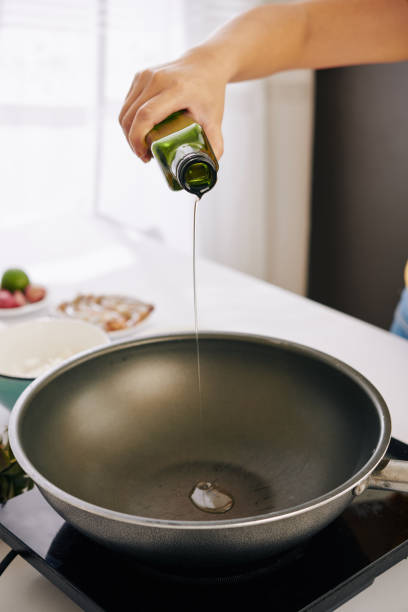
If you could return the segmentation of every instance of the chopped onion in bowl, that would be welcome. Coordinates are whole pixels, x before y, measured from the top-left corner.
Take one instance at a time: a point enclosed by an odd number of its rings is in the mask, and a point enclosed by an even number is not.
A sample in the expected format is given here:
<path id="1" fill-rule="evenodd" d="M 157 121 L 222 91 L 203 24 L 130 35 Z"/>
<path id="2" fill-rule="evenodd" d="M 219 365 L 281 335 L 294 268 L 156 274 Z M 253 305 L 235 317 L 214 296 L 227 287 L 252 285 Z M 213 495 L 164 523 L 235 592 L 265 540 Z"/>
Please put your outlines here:
<path id="1" fill-rule="evenodd" d="M 46 359 L 41 359 L 37 357 L 32 357 L 28 358 L 19 364 L 18 367 L 11 365 L 10 370 L 10 375 L 13 376 L 28 378 L 34 378 L 40 376 L 61 363 L 78 352 L 74 349 L 67 349 L 61 352 L 60 355 L 54 357 L 50 357 Z"/>

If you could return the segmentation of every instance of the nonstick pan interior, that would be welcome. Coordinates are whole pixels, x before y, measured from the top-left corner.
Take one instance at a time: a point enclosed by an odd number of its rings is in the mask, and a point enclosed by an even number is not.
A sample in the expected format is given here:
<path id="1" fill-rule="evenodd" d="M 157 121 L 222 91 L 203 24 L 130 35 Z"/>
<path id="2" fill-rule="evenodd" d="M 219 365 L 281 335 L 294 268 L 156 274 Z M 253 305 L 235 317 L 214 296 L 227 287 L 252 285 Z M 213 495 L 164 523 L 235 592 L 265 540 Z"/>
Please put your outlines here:
<path id="1" fill-rule="evenodd" d="M 329 493 L 353 476 L 371 457 L 381 435 L 381 418 L 370 397 L 358 382 L 338 368 L 334 359 L 322 358 L 302 347 L 278 342 L 269 343 L 241 337 L 200 336 L 201 400 L 198 391 L 196 344 L 193 336 L 169 338 L 141 343 L 127 343 L 95 351 L 94 355 L 61 371 L 38 389 L 25 411 L 19 426 L 21 444 L 29 460 L 46 479 L 67 493 L 101 507 L 133 515 L 167 520 L 196 521 L 252 517 L 272 512 L 284 511 Z M 205 514 L 191 503 L 189 494 L 196 481 L 215 481 L 217 486 L 231 494 L 235 503 L 225 516 Z"/>

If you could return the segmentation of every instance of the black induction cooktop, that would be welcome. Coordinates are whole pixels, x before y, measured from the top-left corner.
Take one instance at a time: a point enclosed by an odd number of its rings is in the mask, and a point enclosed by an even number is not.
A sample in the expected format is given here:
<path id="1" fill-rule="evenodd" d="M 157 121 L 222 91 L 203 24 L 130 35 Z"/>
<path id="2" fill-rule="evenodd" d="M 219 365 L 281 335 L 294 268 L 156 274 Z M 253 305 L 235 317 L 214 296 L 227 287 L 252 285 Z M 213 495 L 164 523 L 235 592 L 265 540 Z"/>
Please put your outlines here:
<path id="1" fill-rule="evenodd" d="M 357 498 L 336 520 L 305 543 L 283 554 L 246 567 L 230 567 L 224 571 L 193 573 L 173 567 L 168 571 L 144 565 L 132 558 L 112 551 L 92 541 L 69 525 L 51 508 L 35 488 L 11 500 L 0 511 L 0 537 L 13 549 L 0 564 L 0 575 L 18 553 L 86 611 L 96 612 L 105 611 L 114 612 L 165 609 L 171 604 L 176 605 L 178 610 L 239 610 L 260 605 L 276 612 L 310 611 L 317 612 L 333 610 L 371 584 L 376 577 L 408 555 L 408 494 L 379 491 L 367 491 Z M 388 454 L 395 458 L 408 460 L 408 446 L 392 438 Z"/>

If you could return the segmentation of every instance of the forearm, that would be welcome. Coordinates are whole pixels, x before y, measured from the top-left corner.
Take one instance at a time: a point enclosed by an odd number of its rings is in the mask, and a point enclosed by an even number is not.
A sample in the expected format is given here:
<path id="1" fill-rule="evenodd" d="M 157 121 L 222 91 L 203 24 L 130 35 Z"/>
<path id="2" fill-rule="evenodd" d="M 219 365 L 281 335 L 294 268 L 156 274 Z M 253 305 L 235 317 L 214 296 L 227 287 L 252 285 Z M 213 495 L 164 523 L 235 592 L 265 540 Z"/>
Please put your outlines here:
<path id="1" fill-rule="evenodd" d="M 191 51 L 211 55 L 217 63 L 221 63 L 229 82 L 259 78 L 284 70 L 300 68 L 318 68 L 367 63 L 400 61 L 408 58 L 408 0 L 311 0 L 290 4 L 273 4 L 256 8 L 232 20 L 203 45 Z"/>
<path id="2" fill-rule="evenodd" d="M 396 61 L 408 59 L 408 0 L 307 0 L 302 2 L 261 6 L 239 16 L 227 24 L 204 43 L 190 50 L 177 60 L 138 73 L 135 77 L 120 114 L 120 122 L 131 147 L 142 160 L 148 161 L 151 155 L 144 138 L 152 127 L 177 110 L 186 108 L 203 127 L 218 159 L 223 151 L 221 128 L 226 83 L 259 78 L 281 71 L 299 68 L 319 68 L 345 65 Z"/>

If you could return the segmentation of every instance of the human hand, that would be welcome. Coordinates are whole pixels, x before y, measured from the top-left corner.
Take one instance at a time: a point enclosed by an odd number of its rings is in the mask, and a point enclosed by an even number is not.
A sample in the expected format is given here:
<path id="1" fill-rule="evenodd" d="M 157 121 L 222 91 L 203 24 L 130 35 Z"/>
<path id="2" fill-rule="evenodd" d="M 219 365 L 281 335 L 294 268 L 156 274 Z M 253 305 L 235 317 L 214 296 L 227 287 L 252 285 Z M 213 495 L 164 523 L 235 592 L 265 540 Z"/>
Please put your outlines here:
<path id="1" fill-rule="evenodd" d="M 220 59 L 203 48 L 197 47 L 175 61 L 144 70 L 135 75 L 119 116 L 119 121 L 133 151 L 145 162 L 150 160 L 151 154 L 145 141 L 145 136 L 153 127 L 175 111 L 186 109 L 204 129 L 217 158 L 220 158 L 223 152 L 223 140 L 221 130 L 221 125 L 224 107 L 225 89 L 228 77 Z"/>

